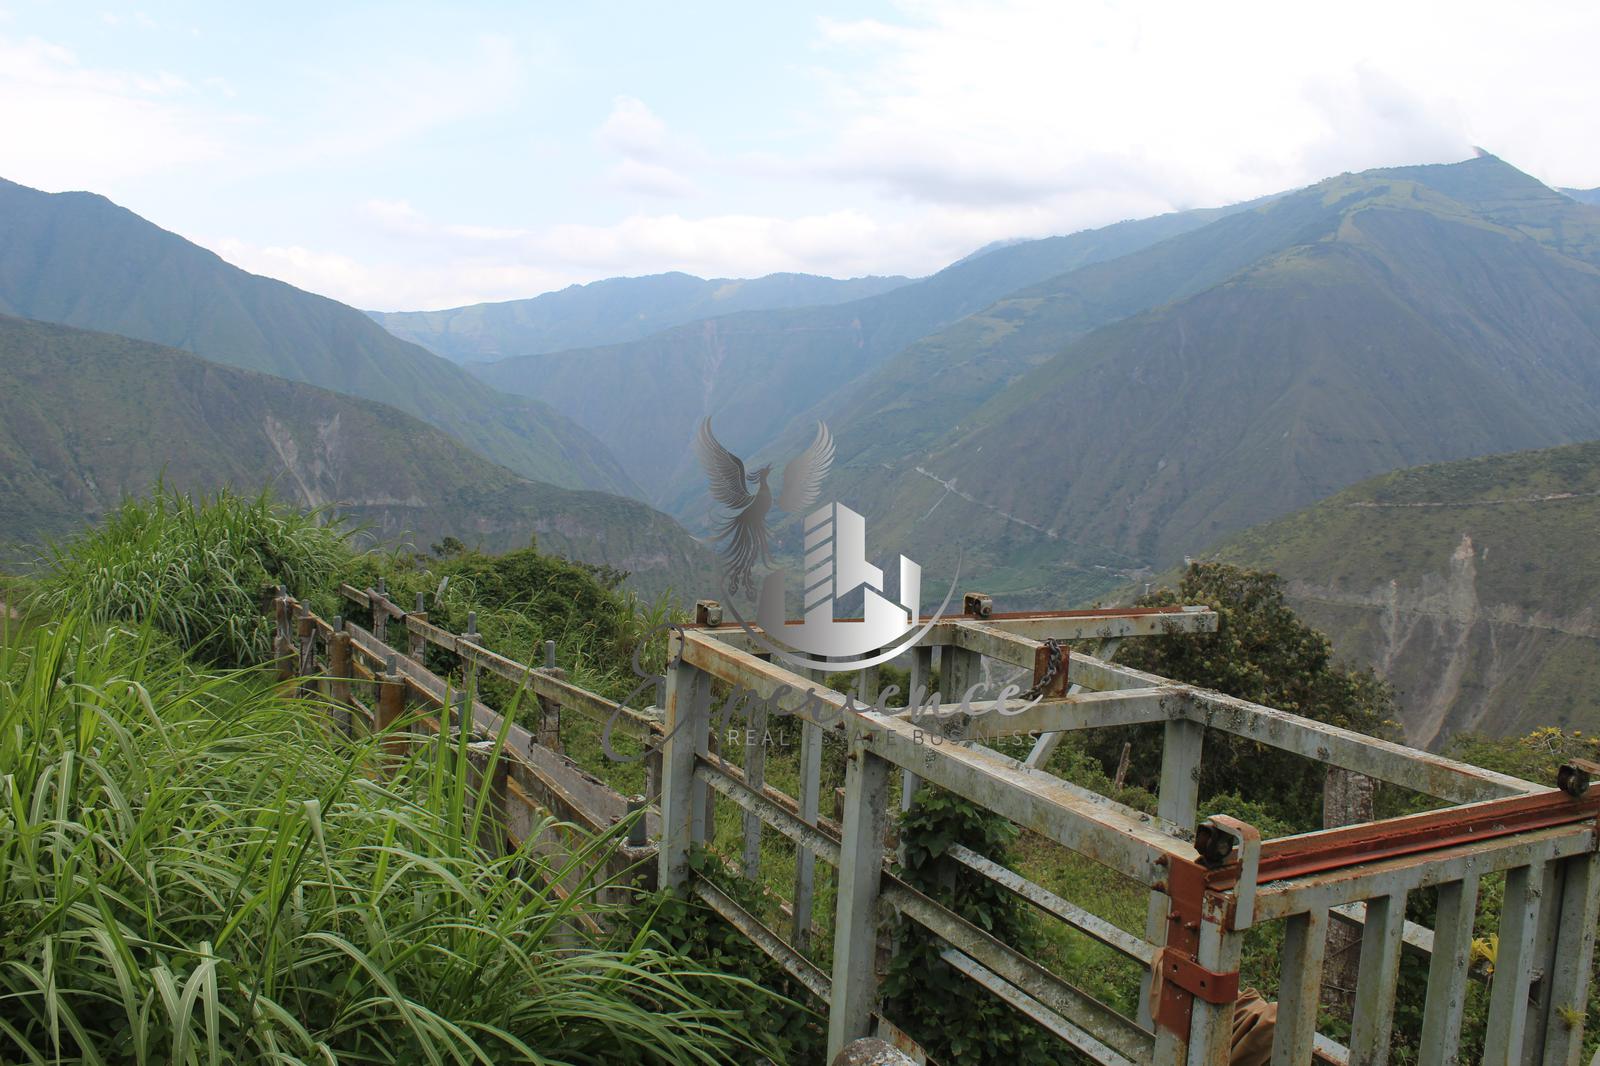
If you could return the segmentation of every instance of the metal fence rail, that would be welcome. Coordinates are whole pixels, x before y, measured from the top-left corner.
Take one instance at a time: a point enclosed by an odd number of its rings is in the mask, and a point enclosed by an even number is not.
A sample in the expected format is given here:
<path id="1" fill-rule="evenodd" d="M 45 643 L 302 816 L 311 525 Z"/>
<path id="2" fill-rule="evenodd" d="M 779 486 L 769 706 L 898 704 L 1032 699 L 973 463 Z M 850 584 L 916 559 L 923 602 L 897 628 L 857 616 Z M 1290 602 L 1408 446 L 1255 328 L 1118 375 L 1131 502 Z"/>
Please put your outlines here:
<path id="1" fill-rule="evenodd" d="M 500 736 L 502 716 L 477 697 L 479 675 L 501 677 L 538 701 L 538 728 L 509 724 L 496 772 L 474 782 L 488 793 L 500 846 L 520 843 L 546 813 L 600 832 L 660 796 L 600 875 L 635 885 L 643 868 L 667 888 L 696 896 L 827 1004 L 830 1054 L 871 1032 L 916 1051 L 878 1002 L 882 916 L 892 910 L 942 941 L 949 965 L 1096 1063 L 1207 1066 L 1227 1064 L 1244 935 L 1267 922 L 1283 924 L 1274 1064 L 1388 1062 L 1402 951 L 1427 958 L 1426 1002 L 1415 1042 L 1421 1064 L 1456 1063 L 1468 982 L 1474 979 L 1471 938 L 1484 878 L 1503 878 L 1499 946 L 1490 987 L 1484 1063 L 1577 1063 L 1600 898 L 1600 791 L 1587 789 L 1592 767 L 1577 766 L 1551 789 L 1119 666 L 1108 659 L 1118 641 L 1215 629 L 1212 612 L 1187 608 L 994 615 L 982 597 L 969 597 L 970 614 L 937 622 L 911 654 L 911 688 L 928 683 L 937 656 L 948 708 L 998 667 L 1018 669 L 1044 687 L 1045 699 L 977 717 L 863 710 L 820 682 L 767 661 L 740 627 L 721 626 L 713 604 L 672 636 L 663 709 L 624 707 L 570 683 L 553 666 L 531 667 L 487 648 L 474 628 L 457 635 L 394 603 L 385 590 L 342 587 L 343 598 L 372 614 L 371 630 L 341 620 L 329 623 L 278 591 L 263 606 L 276 613 L 281 677 L 326 694 L 340 731 L 384 730 L 403 720 L 417 723 L 391 740 L 396 758 L 441 729 Z M 984 856 L 958 847 L 953 860 L 1146 971 L 1139 1013 L 1130 1018 L 899 880 L 886 842 L 892 817 L 922 780 L 947 789 L 1139 884 L 1150 894 L 1145 928 L 1125 930 Z M 1451 804 L 1437 811 L 1265 841 L 1236 819 L 1198 816 L 1198 771 L 1208 731 L 1221 731 L 1420 792 Z M 1148 815 L 1042 770 L 1065 732 L 1138 723 L 1160 725 L 1164 743 L 1156 813 Z M 777 929 L 690 868 L 690 850 L 712 838 L 718 801 L 738 809 L 742 842 L 733 871 L 759 879 L 765 832 L 794 847 L 795 884 Z M 561 713 L 609 721 L 644 744 L 649 796 L 624 797 L 559 754 Z M 744 723 L 759 731 L 781 714 L 800 718 L 797 796 L 773 788 L 760 744 L 737 765 L 716 754 L 713 687 L 742 689 Z M 1348 1048 L 1316 1031 L 1326 936 L 1333 921 L 1361 930 Z M 831 973 L 814 963 L 817 861 L 836 871 Z M 826 816 L 821 788 L 824 736 L 844 747 L 845 782 L 837 819 Z M 1433 929 L 1406 921 L 1406 900 L 1424 889 L 1438 892 Z M 455 686 L 425 666 L 429 646 L 458 656 L 464 680 Z M 984 740 L 1036 734 L 1024 761 L 993 751 Z M 1055 650 L 1062 641 L 1098 642 L 1092 655 L 1079 643 L 1063 661 Z M 475 764 L 488 770 L 488 745 L 473 744 Z M 860 695 L 876 696 L 876 678 L 862 676 Z M 905 791 L 889 795 L 896 767 Z M 406 651 L 390 645 L 392 624 Z"/>
<path id="2" fill-rule="evenodd" d="M 847 705 L 846 697 L 758 656 L 741 630 L 707 623 L 672 635 L 663 731 L 659 883 L 701 896 L 829 1005 L 829 1055 L 877 1027 L 896 1032 L 877 1001 L 882 909 L 892 909 L 944 941 L 950 964 L 1097 1063 L 1217 1066 L 1228 1063 L 1243 937 L 1264 922 L 1284 924 L 1274 1064 L 1388 1062 L 1401 950 L 1429 955 L 1427 996 L 1419 1043 L 1421 1063 L 1456 1063 L 1478 887 L 1484 876 L 1504 874 L 1504 897 L 1483 1062 L 1576 1063 L 1580 1050 L 1600 886 L 1596 876 L 1600 790 L 1547 788 L 1076 653 L 1059 679 L 1045 674 L 1050 640 L 1112 640 L 1215 628 L 1210 611 L 1182 610 L 971 615 L 938 623 L 913 653 L 913 686 L 928 677 L 935 648 L 948 693 L 960 693 L 979 676 L 983 658 L 1027 669 L 1053 685 L 1044 701 L 1021 713 L 934 722 Z M 1019 875 L 963 848 L 954 858 L 1057 920 L 1147 968 L 1140 1017 L 1127 1017 L 898 880 L 884 843 L 894 807 L 888 783 L 896 766 L 908 780 L 932 782 L 1145 886 L 1151 903 L 1143 932 L 1120 929 Z M 1443 810 L 1262 842 L 1254 828 L 1226 817 L 1198 818 L 1198 771 L 1208 730 L 1220 730 L 1452 803 Z M 757 836 L 764 827 L 793 842 L 802 871 L 818 858 L 837 869 L 831 972 L 826 981 L 808 958 L 809 878 L 800 876 L 787 940 L 709 886 L 689 866 L 690 849 L 707 841 L 712 796 L 737 804 Z M 747 710 L 802 718 L 803 746 L 830 731 L 847 746 L 842 825 L 818 819 L 817 776 L 802 769 L 797 799 L 772 790 L 748 763 L 742 773 L 711 751 L 714 681 L 748 692 Z M 1161 723 L 1165 742 L 1156 816 L 1136 811 L 1043 772 L 1043 758 L 1018 762 L 974 740 L 1039 733 L 1035 748 L 1064 731 L 1140 723 Z M 1349 1048 L 1316 1032 L 1324 947 L 1332 919 L 1363 930 Z M 1437 919 L 1432 931 L 1405 921 L 1408 894 L 1438 889 Z"/>
<path id="3" fill-rule="evenodd" d="M 634 713 L 568 682 L 549 667 L 529 667 L 483 647 L 477 634 L 457 635 L 430 624 L 421 608 L 407 613 L 378 589 L 361 590 L 345 585 L 339 591 L 346 600 L 372 613 L 372 630 L 341 617 L 329 622 L 278 588 L 264 596 L 264 606 L 276 616 L 275 656 L 281 679 L 322 695 L 330 708 L 335 732 L 352 736 L 392 731 L 385 748 L 392 763 L 402 762 L 431 737 L 467 735 L 469 759 L 479 776 L 472 781 L 473 803 L 487 789 L 484 845 L 492 854 L 514 849 L 538 833 L 538 850 L 554 859 L 554 869 L 566 868 L 566 840 L 544 821 L 547 816 L 594 833 L 606 833 L 629 815 L 646 807 L 645 796 L 623 796 L 540 740 L 537 734 L 503 716 L 479 698 L 476 677 L 479 670 L 499 675 L 541 700 L 541 710 L 568 711 L 605 720 L 617 715 L 617 726 L 653 744 L 660 725 L 648 715 Z M 569 869 L 569 882 L 592 878 L 605 885 L 601 897 L 622 900 L 635 889 L 654 887 L 656 816 L 644 809 L 625 844 L 599 856 L 598 865 L 578 863 Z M 460 655 L 465 680 L 455 684 L 429 670 L 422 660 L 429 644 Z M 407 637 L 406 653 L 386 642 L 390 621 L 400 622 Z M 496 739 L 504 736 L 496 759 L 489 759 Z"/>

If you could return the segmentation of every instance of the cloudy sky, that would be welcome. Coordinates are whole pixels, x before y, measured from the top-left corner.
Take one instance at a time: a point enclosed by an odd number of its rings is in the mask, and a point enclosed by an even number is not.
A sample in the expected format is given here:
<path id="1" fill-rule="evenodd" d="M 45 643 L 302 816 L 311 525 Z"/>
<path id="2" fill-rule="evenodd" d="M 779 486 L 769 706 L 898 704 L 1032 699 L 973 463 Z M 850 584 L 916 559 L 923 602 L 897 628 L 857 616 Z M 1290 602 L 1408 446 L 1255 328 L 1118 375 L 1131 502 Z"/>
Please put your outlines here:
<path id="1" fill-rule="evenodd" d="M 47 190 L 93 189 L 255 271 L 371 309 L 413 309 L 519 297 L 602 277 L 679 269 L 706 276 L 752 276 L 774 271 L 925 274 L 991 240 L 1057 233 L 1177 208 L 1221 204 L 1376 165 L 1459 160 L 1480 144 L 1553 185 L 1600 187 L 1599 3 L 1365 3 L 1301 5 L 1131 2 L 767 4 L 657 3 L 378 5 L 182 3 L 125 7 L 0 0 L 0 176 Z"/>

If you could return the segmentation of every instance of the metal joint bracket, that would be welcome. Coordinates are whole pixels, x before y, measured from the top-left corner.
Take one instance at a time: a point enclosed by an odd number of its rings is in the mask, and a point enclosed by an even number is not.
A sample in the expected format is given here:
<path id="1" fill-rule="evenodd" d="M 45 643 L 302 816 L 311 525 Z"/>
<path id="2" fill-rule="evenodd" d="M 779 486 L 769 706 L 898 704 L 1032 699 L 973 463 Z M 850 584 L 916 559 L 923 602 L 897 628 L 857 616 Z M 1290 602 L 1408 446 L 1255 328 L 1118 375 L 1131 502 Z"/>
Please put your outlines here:
<path id="1" fill-rule="evenodd" d="M 1215 1005 L 1231 1004 L 1238 999 L 1241 975 L 1236 971 L 1221 973 L 1207 969 L 1181 950 L 1167 946 L 1159 951 L 1153 963 L 1152 1001 L 1163 1002 L 1157 998 L 1163 984 L 1171 984 L 1191 996 Z M 1157 1024 L 1165 1024 L 1164 1019 L 1157 1014 Z"/>
<path id="2" fill-rule="evenodd" d="M 1196 844 L 1202 863 L 1213 869 L 1236 853 L 1239 869 L 1232 897 L 1230 928 L 1238 932 L 1250 928 L 1253 920 L 1253 907 L 1261 855 L 1261 836 L 1256 828 L 1230 816 L 1213 814 L 1197 827 Z"/>

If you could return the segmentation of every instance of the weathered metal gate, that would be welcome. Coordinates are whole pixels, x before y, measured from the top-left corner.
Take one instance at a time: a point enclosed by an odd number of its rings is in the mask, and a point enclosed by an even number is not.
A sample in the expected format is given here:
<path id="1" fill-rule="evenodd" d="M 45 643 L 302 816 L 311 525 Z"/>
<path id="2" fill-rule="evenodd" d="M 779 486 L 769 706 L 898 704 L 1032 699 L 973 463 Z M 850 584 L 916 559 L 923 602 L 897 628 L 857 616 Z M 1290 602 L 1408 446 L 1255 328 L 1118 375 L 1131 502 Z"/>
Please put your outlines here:
<path id="1" fill-rule="evenodd" d="M 1586 767 L 1570 768 L 1560 789 L 1546 788 L 1073 652 L 1065 670 L 1052 670 L 1055 643 L 1214 629 L 1215 617 L 1201 608 L 992 615 L 983 597 L 968 597 L 968 615 L 938 622 L 914 650 L 912 688 L 928 678 L 936 648 L 948 701 L 976 682 L 983 658 L 1023 668 L 1047 684 L 1047 698 L 1029 709 L 1018 699 L 977 725 L 984 736 L 1041 734 L 1032 757 L 1020 762 L 913 716 L 847 708 L 846 697 L 756 655 L 739 627 L 702 624 L 673 633 L 663 729 L 660 884 L 700 896 L 829 1005 L 829 1055 L 875 1028 L 894 1036 L 893 1020 L 880 1017 L 875 966 L 881 907 L 891 908 L 948 944 L 945 959 L 1097 1063 L 1209 1066 L 1227 1064 L 1243 936 L 1260 923 L 1284 922 L 1274 1064 L 1388 1062 L 1402 947 L 1431 953 L 1419 1062 L 1439 1066 L 1457 1061 L 1479 883 L 1487 875 L 1504 872 L 1503 903 L 1483 1062 L 1569 1064 L 1578 1062 L 1596 922 L 1600 789 L 1589 791 Z M 903 883 L 886 860 L 892 766 L 964 797 L 1145 886 L 1151 895 L 1143 935 L 1123 931 L 977 854 L 957 857 L 1040 910 L 1135 961 L 1149 971 L 1140 1018 L 1127 1017 Z M 1218 730 L 1435 797 L 1451 805 L 1428 813 L 1265 841 L 1249 826 L 1223 816 L 1198 820 L 1198 773 L 1207 729 Z M 763 825 L 794 842 L 798 861 L 791 936 L 781 936 L 690 869 L 690 848 L 706 840 L 713 797 L 729 798 L 746 813 L 745 873 L 755 877 Z M 1158 815 L 1151 817 L 1039 769 L 1062 731 L 1158 722 L 1165 729 Z M 802 717 L 800 796 L 788 797 L 763 782 L 759 763 L 734 768 L 712 754 L 713 680 L 753 692 L 759 715 L 792 714 Z M 1349 1048 L 1316 1032 L 1323 954 L 1330 920 L 1364 926 Z M 831 976 L 809 961 L 811 868 L 817 858 L 838 869 Z M 841 733 L 847 748 L 842 826 L 818 817 L 817 781 L 823 731 Z M 1436 927 L 1423 930 L 1404 919 L 1408 893 L 1438 888 Z"/>

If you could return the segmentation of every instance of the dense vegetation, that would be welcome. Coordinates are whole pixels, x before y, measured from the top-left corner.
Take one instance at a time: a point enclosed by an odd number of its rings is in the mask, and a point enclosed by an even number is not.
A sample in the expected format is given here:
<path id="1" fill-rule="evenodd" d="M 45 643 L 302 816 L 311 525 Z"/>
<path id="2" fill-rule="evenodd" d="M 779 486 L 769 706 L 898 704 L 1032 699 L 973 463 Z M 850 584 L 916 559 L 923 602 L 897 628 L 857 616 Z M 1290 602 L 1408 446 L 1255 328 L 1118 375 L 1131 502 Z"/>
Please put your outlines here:
<path id="1" fill-rule="evenodd" d="M 214 674 L 193 667 L 153 634 L 66 618 L 0 650 L 0 818 L 0 1057 L 8 1061 L 266 1062 L 311 1059 L 395 1063 L 468 1061 L 712 1063 L 756 1043 L 733 1013 L 716 1007 L 687 982 L 739 984 L 686 961 L 648 930 L 608 938 L 575 917 L 603 913 L 589 885 L 564 897 L 551 889 L 545 863 L 528 851 L 497 859 L 477 850 L 476 812 L 464 803 L 464 759 L 422 762 L 388 781 L 374 774 L 375 742 L 335 747 L 324 730 L 322 709 L 285 698 L 253 673 Z"/>
<path id="2" fill-rule="evenodd" d="M 465 748 L 411 761 L 396 777 L 380 771 L 378 740 L 334 741 L 317 701 L 290 697 L 249 665 L 267 657 L 270 621 L 260 613 L 261 586 L 279 584 L 324 601 L 340 576 L 423 574 L 424 560 L 353 553 L 343 532 L 261 497 L 190 498 L 159 487 L 148 500 L 128 501 L 103 525 L 56 549 L 51 570 L 29 589 L 30 628 L 0 634 L 0 958 L 0 1060 L 38 1062 L 477 1061 L 714 1063 L 774 1052 L 778 1037 L 750 1023 L 772 1000 L 746 979 L 680 954 L 641 913 L 599 902 L 596 885 L 570 875 L 585 853 L 614 846 L 604 838 L 571 848 L 568 868 L 555 869 L 533 842 L 504 859 L 478 849 L 480 807 L 468 802 Z M 572 662 L 609 661 L 635 634 L 637 602 L 613 588 L 618 576 L 526 551 L 495 559 L 456 549 L 442 564 L 458 590 L 439 604 L 470 604 L 498 634 L 557 640 Z"/>
<path id="3" fill-rule="evenodd" d="M 268 493 L 247 499 L 224 489 L 217 497 L 192 497 L 158 485 L 146 499 L 129 498 L 100 525 L 52 550 L 50 565 L 37 584 L 35 605 L 46 614 L 61 616 L 81 612 L 92 620 L 150 625 L 202 661 L 233 667 L 259 663 L 269 658 L 272 620 L 261 609 L 263 590 L 282 585 L 300 597 L 324 586 L 350 555 L 345 532 L 322 523 L 320 514 L 280 508 Z"/>

